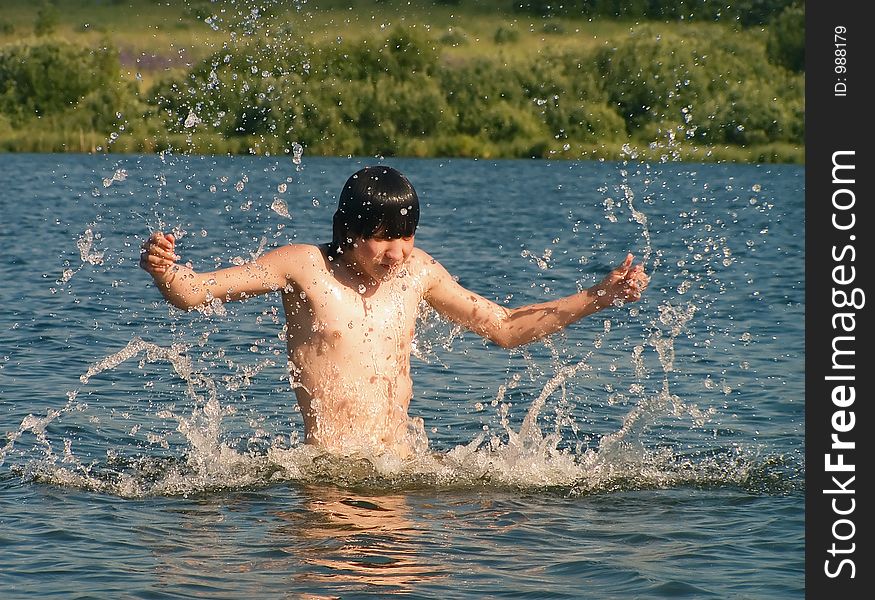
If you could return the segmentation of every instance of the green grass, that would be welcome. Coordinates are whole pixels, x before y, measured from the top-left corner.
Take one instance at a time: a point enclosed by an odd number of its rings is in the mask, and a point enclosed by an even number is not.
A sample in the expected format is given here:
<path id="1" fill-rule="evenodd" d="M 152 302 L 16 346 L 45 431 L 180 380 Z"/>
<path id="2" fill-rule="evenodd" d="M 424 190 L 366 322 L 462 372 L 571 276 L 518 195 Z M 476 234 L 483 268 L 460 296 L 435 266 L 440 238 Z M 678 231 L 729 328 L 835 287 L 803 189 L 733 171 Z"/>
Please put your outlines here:
<path id="1" fill-rule="evenodd" d="M 354 41 L 379 38 L 395 26 L 405 26 L 434 39 L 444 61 L 451 64 L 483 57 L 499 57 L 508 63 L 566 49 L 586 50 L 619 44 L 635 30 L 637 24 L 613 20 L 596 20 L 564 18 L 543 18 L 512 12 L 510 0 L 481 0 L 452 6 L 444 3 L 391 0 L 320 0 L 272 2 L 266 0 L 260 4 L 276 6 L 281 15 L 275 19 L 263 19 L 265 25 L 256 32 L 263 36 L 288 35 L 315 46 L 339 40 Z M 220 49 L 230 36 L 224 28 L 215 31 L 200 18 L 207 11 L 222 16 L 221 8 L 224 4 L 199 1 L 119 0 L 56 0 L 59 22 L 52 36 L 89 47 L 108 42 L 119 49 L 124 73 L 133 79 L 139 74 L 144 89 L 163 75 L 193 64 Z M 27 0 L 3 0 L 3 10 L 0 19 L 0 45 L 35 39 L 34 26 L 41 3 Z M 668 32 L 723 27 L 716 24 L 695 24 L 667 23 L 661 26 Z M 495 42 L 496 34 L 501 29 L 518 33 L 517 37 L 504 43 Z M 239 18 L 225 13 L 223 26 Z"/>
<path id="2" fill-rule="evenodd" d="M 88 47 L 110 44 L 119 50 L 123 78 L 136 82 L 144 98 L 157 81 L 184 74 L 193 65 L 221 49 L 233 36 L 260 37 L 267 41 L 283 37 L 299 41 L 302 47 L 382 39 L 398 25 L 419 32 L 432 42 L 443 64 L 451 66 L 482 58 L 505 65 L 528 64 L 535 58 L 571 50 L 591 53 L 597 49 L 618 47 L 644 25 L 623 20 L 558 17 L 543 18 L 513 11 L 511 0 L 462 1 L 457 5 L 439 1 L 423 2 L 396 0 L 244 0 L 231 2 L 148 0 L 54 0 L 57 23 L 49 35 Z M 14 131 L 4 127 L 0 114 L 1 151 L 107 151 L 106 139 L 95 132 L 40 130 Z M 753 147 L 721 146 L 702 148 L 681 144 L 672 150 L 685 159 L 713 161 L 722 160 L 745 162 L 804 162 L 804 147 L 784 143 Z M 47 5 L 39 0 L 1 0 L 0 45 L 36 40 L 35 26 L 39 11 Z M 715 23 L 670 22 L 645 24 L 667 36 L 707 36 L 727 31 L 728 25 Z M 264 151 L 264 144 L 211 138 L 191 141 L 192 151 L 218 154 Z M 148 134 L 135 139 L 123 135 L 109 151 L 151 151 L 172 143 L 172 135 Z M 575 147 L 574 157 L 616 158 L 623 141 L 612 140 L 586 147 Z M 239 25 L 251 6 L 261 6 L 277 13 L 254 21 L 254 26 L 244 30 Z M 636 149 L 642 158 L 659 160 L 666 152 L 644 145 Z M 762 28 L 736 32 L 752 39 L 764 36 Z M 429 154 L 413 141 L 407 145 L 411 154 Z M 209 14 L 221 18 L 216 30 L 203 20 Z M 555 147 L 547 155 L 562 157 L 565 153 Z"/>

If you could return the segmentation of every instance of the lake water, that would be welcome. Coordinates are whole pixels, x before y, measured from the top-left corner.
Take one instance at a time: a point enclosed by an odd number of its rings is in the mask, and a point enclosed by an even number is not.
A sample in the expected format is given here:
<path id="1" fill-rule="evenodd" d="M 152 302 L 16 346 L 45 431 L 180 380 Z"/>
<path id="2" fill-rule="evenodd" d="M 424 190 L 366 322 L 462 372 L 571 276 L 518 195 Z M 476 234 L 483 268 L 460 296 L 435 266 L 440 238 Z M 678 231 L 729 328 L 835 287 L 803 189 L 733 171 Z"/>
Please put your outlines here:
<path id="1" fill-rule="evenodd" d="M 287 382 L 278 297 L 261 297 L 209 314 L 169 308 L 137 265 L 140 244 L 153 228 L 177 231 L 181 256 L 203 270 L 243 262 L 281 243 L 327 241 L 338 192 L 349 174 L 377 159 L 165 156 L 0 155 L 3 259 L 0 324 L 0 598 L 68 598 L 378 598 L 398 594 L 422 598 L 802 598 L 804 594 L 804 169 L 798 166 L 620 162 L 384 160 L 410 177 L 424 206 L 416 243 L 444 264 L 466 286 L 509 307 L 548 299 L 592 285 L 630 251 L 645 263 L 653 279 L 643 301 L 593 315 L 550 339 L 511 351 L 498 348 L 423 311 L 417 338 L 411 415 L 424 418 L 431 453 L 407 464 L 320 456 L 299 443 L 303 427 Z"/>

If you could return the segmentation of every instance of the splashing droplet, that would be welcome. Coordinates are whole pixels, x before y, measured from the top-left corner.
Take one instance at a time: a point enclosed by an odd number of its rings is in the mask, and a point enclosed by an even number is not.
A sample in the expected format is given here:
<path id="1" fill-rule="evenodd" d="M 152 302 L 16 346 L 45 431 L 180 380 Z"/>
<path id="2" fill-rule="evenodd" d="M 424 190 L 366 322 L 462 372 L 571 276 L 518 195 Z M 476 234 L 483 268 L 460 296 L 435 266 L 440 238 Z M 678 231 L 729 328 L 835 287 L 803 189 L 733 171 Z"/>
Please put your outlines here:
<path id="1" fill-rule="evenodd" d="M 184 124 L 185 128 L 189 129 L 194 127 L 202 121 L 192 110 L 186 118 Z"/>
<path id="2" fill-rule="evenodd" d="M 119 182 L 124 181 L 127 177 L 127 172 L 123 169 L 117 169 L 111 177 L 103 179 L 103 186 L 108 187 L 115 182 Z"/>
<path id="3" fill-rule="evenodd" d="M 285 201 L 279 198 L 274 198 L 274 199 L 270 207 L 273 211 L 282 216 L 287 218 L 291 218 L 287 205 Z"/>
<path id="4" fill-rule="evenodd" d="M 296 142 L 292 144 L 292 162 L 296 165 L 300 165 L 302 162 L 302 157 L 304 149 L 302 145 Z"/>
<path id="5" fill-rule="evenodd" d="M 95 265 L 103 264 L 104 252 L 92 251 L 93 244 L 96 238 L 96 237 L 90 228 L 87 228 L 77 242 L 77 246 L 79 250 L 81 259 L 83 261 Z"/>

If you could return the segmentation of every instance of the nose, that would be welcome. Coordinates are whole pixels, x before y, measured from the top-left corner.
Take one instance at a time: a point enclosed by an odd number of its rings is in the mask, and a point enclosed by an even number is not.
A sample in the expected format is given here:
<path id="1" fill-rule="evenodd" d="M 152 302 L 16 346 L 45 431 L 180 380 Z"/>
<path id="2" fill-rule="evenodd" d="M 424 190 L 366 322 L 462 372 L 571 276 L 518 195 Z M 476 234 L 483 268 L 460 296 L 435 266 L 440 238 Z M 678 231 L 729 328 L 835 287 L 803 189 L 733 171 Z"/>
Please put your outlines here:
<path id="1" fill-rule="evenodd" d="M 393 265 L 402 262 L 404 259 L 404 241 L 400 239 L 396 239 L 390 241 L 384 254 L 384 261 Z"/>

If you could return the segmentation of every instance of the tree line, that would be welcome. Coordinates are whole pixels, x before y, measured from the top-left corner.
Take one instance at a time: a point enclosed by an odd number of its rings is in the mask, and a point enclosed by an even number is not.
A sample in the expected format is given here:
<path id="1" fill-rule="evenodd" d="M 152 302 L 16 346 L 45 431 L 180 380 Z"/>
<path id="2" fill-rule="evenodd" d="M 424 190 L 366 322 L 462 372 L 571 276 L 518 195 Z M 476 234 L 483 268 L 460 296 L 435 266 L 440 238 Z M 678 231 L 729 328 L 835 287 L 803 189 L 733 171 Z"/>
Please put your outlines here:
<path id="1" fill-rule="evenodd" d="M 727 26 L 665 28 L 656 23 L 637 26 L 624 43 L 591 51 L 567 49 L 511 61 L 489 56 L 449 63 L 441 58 L 441 41 L 411 28 L 395 28 L 382 38 L 314 44 L 291 38 L 253 39 L 240 36 L 181 75 L 159 81 L 147 91 L 120 76 L 118 52 L 108 44 L 91 49 L 48 37 L 0 47 L 0 150 L 62 151 L 66 150 L 153 151 L 167 148 L 204 153 L 288 153 L 296 142 L 315 155 L 375 155 L 496 157 L 612 157 L 626 142 L 646 148 L 667 140 L 689 149 L 722 149 L 722 156 L 732 156 L 731 149 L 760 149 L 751 160 L 795 161 L 804 142 L 804 18 L 801 5 L 786 2 L 767 28 L 746 32 Z M 663 3 L 644 0 L 637 2 L 588 2 L 591 11 L 612 5 L 652 7 Z M 769 1 L 748 0 L 755 6 Z"/>

